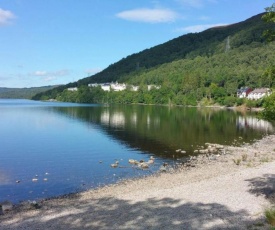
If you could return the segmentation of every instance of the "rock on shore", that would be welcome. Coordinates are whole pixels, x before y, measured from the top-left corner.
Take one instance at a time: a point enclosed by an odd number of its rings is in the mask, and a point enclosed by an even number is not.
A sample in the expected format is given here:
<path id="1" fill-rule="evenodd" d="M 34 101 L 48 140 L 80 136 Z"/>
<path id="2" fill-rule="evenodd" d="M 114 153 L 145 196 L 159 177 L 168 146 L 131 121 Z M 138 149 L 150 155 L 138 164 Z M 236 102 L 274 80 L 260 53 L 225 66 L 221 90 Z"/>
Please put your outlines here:
<path id="1" fill-rule="evenodd" d="M 259 141 L 239 147 L 224 146 L 226 153 L 212 159 L 202 156 L 198 159 L 190 159 L 190 163 L 196 167 L 189 167 L 184 164 L 179 164 L 176 170 L 172 173 L 162 173 L 141 179 L 123 181 L 117 184 L 98 189 L 59 198 L 46 200 L 39 203 L 40 209 L 31 209 L 23 205 L 14 208 L 0 217 L 0 229 L 127 229 L 261 229 L 269 229 L 263 214 L 264 209 L 273 203 L 275 178 L 275 135 L 265 137 Z"/>

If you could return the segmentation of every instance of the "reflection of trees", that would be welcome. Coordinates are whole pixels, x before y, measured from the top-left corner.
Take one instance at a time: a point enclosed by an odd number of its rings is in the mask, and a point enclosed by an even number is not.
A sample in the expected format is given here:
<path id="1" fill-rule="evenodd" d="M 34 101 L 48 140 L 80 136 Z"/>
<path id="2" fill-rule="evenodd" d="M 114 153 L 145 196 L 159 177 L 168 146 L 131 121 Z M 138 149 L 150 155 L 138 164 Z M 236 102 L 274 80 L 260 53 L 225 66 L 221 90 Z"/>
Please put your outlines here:
<path id="1" fill-rule="evenodd" d="M 204 145 L 205 142 L 213 142 L 221 144 L 231 144 L 237 137 L 242 136 L 244 141 L 249 141 L 253 139 L 258 138 L 263 134 L 271 130 L 254 129 L 254 126 L 246 127 L 249 131 L 236 127 L 236 122 L 241 115 L 232 111 L 223 110 L 201 109 L 198 112 L 197 108 L 184 108 L 182 107 L 172 108 L 161 106 L 132 106 L 114 106 L 106 107 L 100 106 L 90 107 L 54 108 L 56 111 L 92 124 L 96 125 L 113 137 L 134 148 L 142 149 L 142 151 L 154 153 L 158 155 L 162 154 L 166 152 L 175 154 L 175 149 L 180 148 L 184 148 L 187 152 L 192 153 L 194 149 L 198 145 Z M 123 132 L 117 132 L 118 130 Z"/>
<path id="2" fill-rule="evenodd" d="M 111 198 L 95 199 L 85 200 L 77 199 L 77 208 L 75 205 L 76 199 L 66 200 L 66 205 L 60 204 L 60 202 L 51 203 L 51 208 L 47 212 L 47 209 L 36 210 L 34 217 L 26 212 L 20 214 L 20 218 L 10 221 L 9 216 L 2 216 L 0 223 L 1 229 L 49 229 L 78 229 L 246 229 L 247 226 L 252 224 L 249 214 L 245 210 L 241 210 L 234 212 L 225 206 L 218 203 L 211 203 L 207 204 L 201 203 L 192 203 L 190 202 L 182 204 L 180 200 L 168 198 L 160 199 L 153 198 L 133 203 L 127 200 Z"/>

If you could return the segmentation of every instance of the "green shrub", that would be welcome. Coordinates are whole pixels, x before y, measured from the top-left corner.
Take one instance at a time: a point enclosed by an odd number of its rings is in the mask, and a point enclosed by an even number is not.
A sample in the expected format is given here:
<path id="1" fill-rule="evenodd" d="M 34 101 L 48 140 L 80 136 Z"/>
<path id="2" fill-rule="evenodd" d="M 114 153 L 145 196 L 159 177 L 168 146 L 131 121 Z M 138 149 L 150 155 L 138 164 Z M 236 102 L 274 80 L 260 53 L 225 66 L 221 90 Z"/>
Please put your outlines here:
<path id="1" fill-rule="evenodd" d="M 245 103 L 246 105 L 249 109 L 257 107 L 256 106 L 256 101 L 254 100 L 246 100 Z"/>
<path id="2" fill-rule="evenodd" d="M 228 107 L 232 107 L 236 104 L 237 98 L 232 96 L 227 96 L 226 98 L 225 96 L 224 102 L 223 100 L 224 105 Z"/>
<path id="3" fill-rule="evenodd" d="M 267 120 L 275 120 L 275 93 L 271 94 L 268 98 L 267 96 L 264 100 L 263 106 L 264 110 L 263 110 L 260 115 L 262 119 L 263 118 Z"/>
<path id="4" fill-rule="evenodd" d="M 236 165 L 240 165 L 241 161 L 241 159 L 233 159 L 233 161 Z"/>
<path id="5" fill-rule="evenodd" d="M 244 98 L 237 98 L 236 103 L 237 106 L 239 106 L 243 104 L 244 104 Z"/>
<path id="6" fill-rule="evenodd" d="M 275 226 L 275 208 L 273 207 L 274 208 L 270 208 L 266 210 L 265 209 L 265 214 L 267 221 L 270 225 Z"/>

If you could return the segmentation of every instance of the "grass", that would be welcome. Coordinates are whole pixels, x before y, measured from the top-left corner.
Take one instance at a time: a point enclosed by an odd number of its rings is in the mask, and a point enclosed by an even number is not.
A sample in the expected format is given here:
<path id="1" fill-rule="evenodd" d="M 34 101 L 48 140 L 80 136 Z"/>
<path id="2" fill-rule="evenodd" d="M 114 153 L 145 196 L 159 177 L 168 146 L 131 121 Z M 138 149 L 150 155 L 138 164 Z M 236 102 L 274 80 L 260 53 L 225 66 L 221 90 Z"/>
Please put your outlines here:
<path id="1" fill-rule="evenodd" d="M 272 226 L 275 226 L 275 209 L 273 206 L 272 208 L 266 209 L 265 212 L 266 213 L 264 213 L 268 223 Z"/>
<path id="2" fill-rule="evenodd" d="M 236 165 L 240 165 L 241 161 L 241 159 L 233 159 L 233 161 Z"/>
<path id="3" fill-rule="evenodd" d="M 243 154 L 242 157 L 242 161 L 247 161 L 248 155 L 247 154 Z"/>
<path id="4" fill-rule="evenodd" d="M 268 162 L 269 162 L 269 158 L 267 157 L 262 157 L 260 161 L 263 163 Z"/>

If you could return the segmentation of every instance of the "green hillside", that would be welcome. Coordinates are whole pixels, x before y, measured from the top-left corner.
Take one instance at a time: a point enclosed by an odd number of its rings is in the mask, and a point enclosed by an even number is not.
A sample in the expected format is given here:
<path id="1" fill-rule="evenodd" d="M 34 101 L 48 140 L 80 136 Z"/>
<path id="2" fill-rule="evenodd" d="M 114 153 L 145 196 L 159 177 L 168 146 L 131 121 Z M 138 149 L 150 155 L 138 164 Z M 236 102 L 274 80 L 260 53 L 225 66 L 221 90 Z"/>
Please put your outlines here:
<path id="1" fill-rule="evenodd" d="M 273 64 L 275 59 L 274 51 L 274 43 L 266 44 L 262 36 L 264 30 L 272 28 L 272 25 L 264 23 L 261 18 L 263 14 L 259 14 L 245 21 L 227 26 L 212 28 L 200 33 L 193 33 L 181 36 L 165 43 L 126 57 L 116 63 L 111 65 L 101 72 L 73 83 L 42 93 L 36 95 L 33 99 L 43 99 L 56 98 L 63 101 L 106 103 L 144 103 L 165 104 L 169 103 L 178 104 L 195 104 L 204 98 L 213 99 L 223 98 L 218 103 L 223 103 L 225 98 L 231 96 L 235 93 L 237 88 L 245 85 L 253 87 L 265 86 L 272 87 L 274 82 L 265 77 L 264 71 Z M 131 92 L 127 91 L 106 93 L 99 89 L 90 89 L 86 86 L 90 83 L 95 83 L 110 82 L 112 81 L 125 82 L 130 84 L 139 85 L 141 89 L 137 92 Z M 142 85 L 155 84 L 162 86 L 160 90 L 153 90 L 148 93 Z M 66 88 L 76 86 L 81 88 L 78 92 L 67 92 Z"/>
<path id="2" fill-rule="evenodd" d="M 30 99 L 35 95 L 52 89 L 58 86 L 45 86 L 43 87 L 39 87 L 21 88 L 10 88 L 0 87 L 0 98 L 11 99 Z"/>

